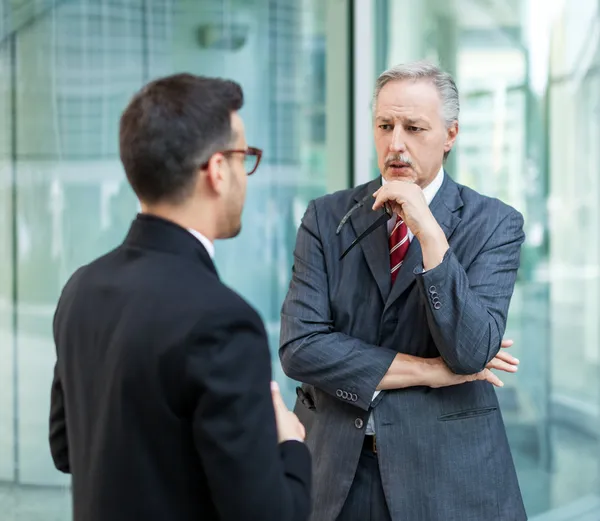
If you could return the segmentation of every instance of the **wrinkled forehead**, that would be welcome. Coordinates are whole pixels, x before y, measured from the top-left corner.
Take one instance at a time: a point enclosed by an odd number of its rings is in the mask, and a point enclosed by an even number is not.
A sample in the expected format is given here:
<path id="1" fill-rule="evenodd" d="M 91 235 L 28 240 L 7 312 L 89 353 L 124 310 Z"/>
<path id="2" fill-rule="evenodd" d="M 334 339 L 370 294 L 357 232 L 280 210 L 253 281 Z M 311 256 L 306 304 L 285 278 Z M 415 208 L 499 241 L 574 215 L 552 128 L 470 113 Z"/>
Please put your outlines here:
<path id="1" fill-rule="evenodd" d="M 442 116 L 442 100 L 436 87 L 430 80 L 424 79 L 422 80 L 407 80 L 391 81 L 382 87 L 377 97 L 374 114 L 374 118 L 407 119 L 431 119 Z"/>

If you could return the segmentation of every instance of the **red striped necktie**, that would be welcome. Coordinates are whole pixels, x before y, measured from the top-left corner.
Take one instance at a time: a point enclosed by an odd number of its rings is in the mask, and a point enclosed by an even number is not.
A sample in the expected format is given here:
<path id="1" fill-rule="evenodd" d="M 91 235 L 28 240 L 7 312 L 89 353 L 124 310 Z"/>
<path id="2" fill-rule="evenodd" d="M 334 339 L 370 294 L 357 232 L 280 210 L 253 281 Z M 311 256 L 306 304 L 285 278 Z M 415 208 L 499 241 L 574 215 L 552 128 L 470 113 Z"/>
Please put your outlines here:
<path id="1" fill-rule="evenodd" d="M 390 259 L 390 266 L 392 283 L 393 285 L 395 281 L 409 246 L 408 228 L 401 218 L 397 215 L 394 227 L 389 237 Z"/>

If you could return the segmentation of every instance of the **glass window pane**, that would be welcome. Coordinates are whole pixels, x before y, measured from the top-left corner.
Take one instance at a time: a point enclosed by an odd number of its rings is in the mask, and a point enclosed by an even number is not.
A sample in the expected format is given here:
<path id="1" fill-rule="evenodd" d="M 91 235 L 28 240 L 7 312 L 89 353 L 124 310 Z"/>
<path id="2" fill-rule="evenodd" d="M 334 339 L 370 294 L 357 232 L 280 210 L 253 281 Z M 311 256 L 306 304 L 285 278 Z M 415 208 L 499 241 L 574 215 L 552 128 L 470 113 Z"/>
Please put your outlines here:
<path id="1" fill-rule="evenodd" d="M 75 269 L 120 244 L 139 206 L 126 181 L 118 154 L 118 126 L 120 114 L 135 91 L 152 78 L 182 71 L 237 80 L 244 88 L 245 102 L 242 112 L 249 145 L 264 149 L 261 165 L 249 181 L 242 233 L 236 239 L 217 244 L 216 262 L 221 277 L 256 307 L 267 324 L 277 378 L 290 405 L 295 384 L 283 376 L 278 361 L 279 312 L 291 272 L 293 247 L 300 218 L 310 199 L 323 194 L 327 187 L 346 188 L 347 174 L 325 170 L 328 147 L 326 140 L 326 7 L 321 0 L 229 0 L 177 1 L 137 0 L 75 0 L 67 2 L 3 2 L 0 7 L 0 210 L 0 402 L 0 503 L 5 521 L 70 520 L 69 478 L 54 469 L 48 447 L 48 401 L 55 355 L 52 336 L 52 319 L 59 291 Z M 17 206 L 11 205 L 14 187 Z M 17 86 L 11 98 L 11 81 Z"/>
<path id="2" fill-rule="evenodd" d="M 374 0 L 374 14 L 386 37 L 376 41 L 377 75 L 389 66 L 418 59 L 430 59 L 455 76 L 461 95 L 460 135 L 445 167 L 455 180 L 515 206 L 525 216 L 527 239 L 522 252 L 522 264 L 512 302 L 506 336 L 517 341 L 510 352 L 521 359 L 519 374 L 504 379 L 507 386 L 498 392 L 528 514 L 550 520 L 554 511 L 563 506 L 578 520 L 585 508 L 597 508 L 600 458 L 597 446 L 600 380 L 599 294 L 600 226 L 600 45 L 594 35 L 600 28 L 600 7 L 597 1 L 539 3 L 529 0 L 482 2 L 471 0 L 413 2 L 409 0 Z"/>

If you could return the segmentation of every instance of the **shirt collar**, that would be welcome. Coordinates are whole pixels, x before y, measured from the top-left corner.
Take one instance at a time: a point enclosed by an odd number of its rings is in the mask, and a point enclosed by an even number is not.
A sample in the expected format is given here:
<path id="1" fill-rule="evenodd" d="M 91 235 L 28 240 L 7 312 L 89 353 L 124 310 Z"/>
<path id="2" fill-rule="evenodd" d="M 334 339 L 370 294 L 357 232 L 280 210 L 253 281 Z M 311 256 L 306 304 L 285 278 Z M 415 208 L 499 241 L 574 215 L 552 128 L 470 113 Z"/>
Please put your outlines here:
<path id="1" fill-rule="evenodd" d="M 215 251 L 214 244 L 210 240 L 200 233 L 194 229 L 188 228 L 187 230 L 201 242 L 207 251 L 212 260 L 214 257 Z"/>
<path id="2" fill-rule="evenodd" d="M 435 178 L 431 182 L 431 183 L 425 187 L 422 191 L 428 205 L 429 205 L 439 190 L 443 183 L 444 175 L 444 170 L 442 165 L 439 171 Z M 382 185 L 386 185 L 386 180 L 382 177 Z"/>

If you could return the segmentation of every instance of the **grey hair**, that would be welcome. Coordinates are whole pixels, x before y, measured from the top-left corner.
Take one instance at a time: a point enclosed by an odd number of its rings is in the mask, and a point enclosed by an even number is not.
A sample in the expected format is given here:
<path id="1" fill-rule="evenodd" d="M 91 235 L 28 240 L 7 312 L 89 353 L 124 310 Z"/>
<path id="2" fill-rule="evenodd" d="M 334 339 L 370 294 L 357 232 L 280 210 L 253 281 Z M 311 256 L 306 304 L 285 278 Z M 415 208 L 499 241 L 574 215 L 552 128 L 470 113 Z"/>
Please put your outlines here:
<path id="1" fill-rule="evenodd" d="M 448 129 L 455 121 L 458 121 L 460 108 L 458 89 L 454 80 L 450 74 L 442 70 L 429 62 L 420 61 L 407 64 L 401 64 L 390 68 L 382 73 L 378 78 L 376 82 L 373 100 L 373 113 L 375 110 L 378 96 L 382 88 L 388 83 L 392 81 L 410 80 L 414 81 L 421 80 L 430 80 L 438 90 L 442 103 L 442 116 Z"/>

